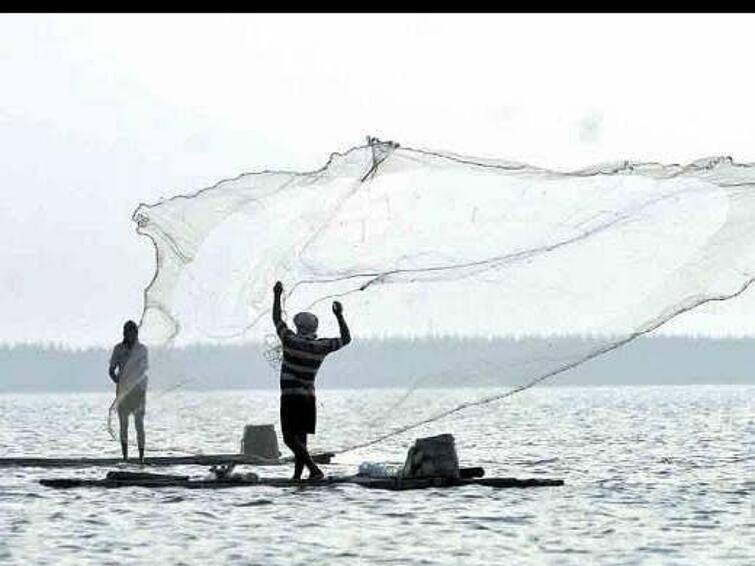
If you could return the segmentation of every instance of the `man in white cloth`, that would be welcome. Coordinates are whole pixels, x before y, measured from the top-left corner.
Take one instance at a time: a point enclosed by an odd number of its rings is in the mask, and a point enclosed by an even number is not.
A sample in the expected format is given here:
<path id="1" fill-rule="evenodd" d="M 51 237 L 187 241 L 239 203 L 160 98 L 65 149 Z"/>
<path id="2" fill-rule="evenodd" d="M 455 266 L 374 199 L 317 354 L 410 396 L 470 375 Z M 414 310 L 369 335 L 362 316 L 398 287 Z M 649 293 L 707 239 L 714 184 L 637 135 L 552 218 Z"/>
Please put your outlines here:
<path id="1" fill-rule="evenodd" d="M 115 346 L 110 359 L 109 372 L 110 377 L 116 384 L 116 404 L 120 425 L 120 437 L 123 459 L 127 462 L 128 452 L 128 416 L 133 413 L 136 431 L 139 454 L 139 461 L 143 463 L 145 442 L 144 419 L 146 400 L 148 357 L 147 348 L 138 341 L 138 327 L 135 322 L 129 320 L 123 326 L 123 341 Z"/>

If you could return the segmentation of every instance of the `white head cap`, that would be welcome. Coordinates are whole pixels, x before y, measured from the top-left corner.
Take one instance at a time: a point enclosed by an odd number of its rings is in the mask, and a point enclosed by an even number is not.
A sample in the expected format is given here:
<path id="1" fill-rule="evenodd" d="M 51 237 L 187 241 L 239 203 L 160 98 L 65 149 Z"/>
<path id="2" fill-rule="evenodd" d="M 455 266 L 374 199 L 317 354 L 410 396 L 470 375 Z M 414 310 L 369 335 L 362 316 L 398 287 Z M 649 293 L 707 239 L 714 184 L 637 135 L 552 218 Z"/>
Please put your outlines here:
<path id="1" fill-rule="evenodd" d="M 298 334 L 307 337 L 314 337 L 316 334 L 318 326 L 318 320 L 316 316 L 309 312 L 300 312 L 294 316 L 293 322 L 296 327 Z"/>

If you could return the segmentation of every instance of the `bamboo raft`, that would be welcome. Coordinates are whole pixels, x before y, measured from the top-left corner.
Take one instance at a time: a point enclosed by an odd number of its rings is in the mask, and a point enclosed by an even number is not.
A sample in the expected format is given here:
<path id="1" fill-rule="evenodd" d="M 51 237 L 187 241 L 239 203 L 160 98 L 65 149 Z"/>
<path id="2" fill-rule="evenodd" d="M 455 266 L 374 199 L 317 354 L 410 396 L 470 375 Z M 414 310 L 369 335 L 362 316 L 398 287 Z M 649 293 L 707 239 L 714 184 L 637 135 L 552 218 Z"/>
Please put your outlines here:
<path id="1" fill-rule="evenodd" d="M 446 477 L 426 477 L 418 478 L 347 476 L 331 476 L 315 481 L 302 480 L 298 481 L 285 478 L 269 478 L 237 476 L 213 479 L 191 479 L 187 476 L 126 472 L 109 472 L 105 479 L 81 479 L 75 478 L 41 479 L 40 484 L 47 487 L 62 489 L 85 487 L 92 488 L 111 488 L 132 487 L 155 488 L 218 489 L 241 487 L 273 487 L 280 488 L 305 487 L 309 488 L 331 486 L 341 484 L 352 484 L 367 488 L 397 491 L 432 488 L 445 488 L 478 485 L 496 488 L 522 488 L 552 486 L 560 486 L 564 484 L 564 480 L 535 478 L 523 479 L 505 477 L 497 478 L 463 477 L 457 479 Z"/>
<path id="2" fill-rule="evenodd" d="M 145 457 L 143 465 L 152 466 L 194 465 L 208 466 L 228 464 L 266 466 L 285 465 L 293 462 L 293 458 L 270 459 L 241 454 L 209 454 L 205 455 L 167 456 Z M 123 462 L 122 458 L 52 458 L 20 457 L 18 458 L 0 458 L 0 468 L 24 467 L 29 468 L 70 468 L 93 467 L 111 467 Z M 311 455 L 317 464 L 329 464 L 335 454 L 328 452 Z M 136 459 L 130 459 L 129 462 L 136 463 Z"/>

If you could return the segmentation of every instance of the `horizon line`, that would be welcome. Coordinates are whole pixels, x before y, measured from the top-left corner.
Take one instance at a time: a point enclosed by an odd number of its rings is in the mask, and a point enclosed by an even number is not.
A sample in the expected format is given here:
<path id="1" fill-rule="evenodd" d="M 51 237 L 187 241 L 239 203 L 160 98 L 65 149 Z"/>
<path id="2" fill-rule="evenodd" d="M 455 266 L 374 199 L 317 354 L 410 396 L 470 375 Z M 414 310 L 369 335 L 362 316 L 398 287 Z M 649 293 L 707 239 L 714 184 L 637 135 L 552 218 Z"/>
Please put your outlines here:
<path id="1" fill-rule="evenodd" d="M 486 342 L 516 342 L 530 340 L 598 340 L 621 336 L 622 334 L 607 333 L 603 334 L 593 333 L 568 334 L 564 333 L 547 334 L 472 335 L 466 334 L 436 334 L 414 335 L 395 334 L 387 335 L 370 335 L 359 338 L 353 342 L 439 342 L 448 341 L 463 342 L 467 341 Z M 0 349 L 27 348 L 38 348 L 46 350 L 64 350 L 73 352 L 91 350 L 109 349 L 121 341 L 117 337 L 112 343 L 80 344 L 73 344 L 52 340 L 30 340 L 0 341 Z M 263 347 L 268 348 L 272 347 L 263 338 L 244 341 L 231 341 L 227 342 L 209 341 L 199 341 L 176 344 L 164 344 L 158 345 L 145 343 L 148 347 L 156 349 L 174 349 L 179 350 L 200 347 L 216 348 Z M 667 340 L 671 339 L 693 341 L 740 341 L 755 340 L 755 335 L 729 333 L 725 335 L 693 333 L 680 333 L 676 334 L 660 333 L 641 337 L 645 340 Z"/>

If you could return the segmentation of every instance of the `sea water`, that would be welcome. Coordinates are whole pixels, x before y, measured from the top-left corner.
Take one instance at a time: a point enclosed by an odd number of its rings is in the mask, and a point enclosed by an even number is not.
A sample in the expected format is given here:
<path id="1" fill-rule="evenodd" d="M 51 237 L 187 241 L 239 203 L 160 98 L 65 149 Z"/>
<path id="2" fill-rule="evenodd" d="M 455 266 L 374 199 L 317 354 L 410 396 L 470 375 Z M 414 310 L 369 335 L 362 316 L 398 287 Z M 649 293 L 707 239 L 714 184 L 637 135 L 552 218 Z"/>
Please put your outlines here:
<path id="1" fill-rule="evenodd" d="M 397 492 L 372 490 L 346 484 L 314 488 L 247 487 L 221 490 L 146 489 L 142 488 L 56 490 L 39 486 L 40 477 L 103 477 L 109 468 L 63 469 L 4 468 L 0 477 L 0 564 L 409 564 L 754 564 L 755 560 L 755 386 L 537 387 L 493 405 L 468 409 L 441 421 L 374 446 L 338 456 L 325 470 L 329 474 L 355 473 L 362 461 L 400 465 L 415 437 L 452 432 L 462 466 L 483 466 L 488 476 L 563 478 L 565 486 L 524 489 L 494 489 L 482 486 Z M 110 394 L 0 394 L 0 456 L 118 456 L 120 449 L 105 427 Z M 277 423 L 278 397 L 275 391 L 183 392 L 170 397 L 169 410 L 148 399 L 147 441 L 162 454 L 172 448 L 208 453 L 238 452 L 244 424 Z M 381 406 L 392 396 L 389 390 L 321 390 L 318 394 L 318 433 L 312 440 L 315 449 L 336 449 L 377 434 L 373 417 L 354 407 Z M 205 476 L 207 469 L 195 467 L 150 468 L 150 471 Z M 292 472 L 290 465 L 254 469 L 263 476 L 286 477 Z M 424 390 L 417 394 L 455 396 L 463 403 L 470 391 L 452 388 L 440 391 Z M 127 464 L 119 469 L 138 470 L 137 465 Z"/>

